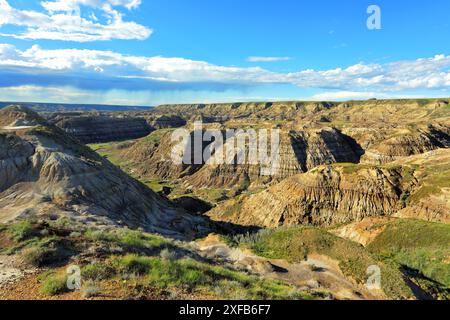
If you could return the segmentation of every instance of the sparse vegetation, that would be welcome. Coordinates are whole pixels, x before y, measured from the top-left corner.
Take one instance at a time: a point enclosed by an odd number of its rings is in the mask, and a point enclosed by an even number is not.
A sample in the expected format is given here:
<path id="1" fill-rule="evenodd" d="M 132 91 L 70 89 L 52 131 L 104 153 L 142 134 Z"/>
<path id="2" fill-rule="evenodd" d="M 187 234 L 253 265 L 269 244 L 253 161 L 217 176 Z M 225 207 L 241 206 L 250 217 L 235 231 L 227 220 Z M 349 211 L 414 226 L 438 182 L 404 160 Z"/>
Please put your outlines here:
<path id="1" fill-rule="evenodd" d="M 96 281 L 105 280 L 110 278 L 114 276 L 115 270 L 110 265 L 103 263 L 93 263 L 83 267 L 81 272 L 83 279 L 88 280 Z"/>
<path id="2" fill-rule="evenodd" d="M 146 257 L 134 255 L 128 255 L 121 257 L 113 257 L 111 261 L 119 274 L 137 276 L 143 283 L 160 288 L 184 288 L 185 290 L 201 292 L 214 296 L 217 292 L 217 288 L 221 288 L 221 293 L 220 298 L 228 298 L 233 299 L 239 293 L 243 299 L 276 299 L 307 298 L 308 296 L 291 286 L 276 281 L 266 280 L 262 280 L 256 277 L 248 275 L 217 266 L 213 266 L 190 259 L 183 259 L 174 261 L 155 257 Z"/>
<path id="3" fill-rule="evenodd" d="M 139 231 L 124 229 L 116 229 L 108 231 L 102 231 L 91 229 L 85 232 L 85 236 L 89 239 L 95 241 L 100 241 L 112 243 L 122 246 L 127 247 L 133 247 L 141 249 L 161 249 L 165 247 L 170 245 L 170 241 L 159 236 L 153 235 Z"/>
<path id="4" fill-rule="evenodd" d="M 407 267 L 418 271 L 425 276 L 450 288 L 450 270 L 449 266 L 450 248 L 450 225 L 423 221 L 403 219 L 397 220 L 387 225 L 385 230 L 368 246 L 368 250 L 387 259 L 390 259 L 398 263 Z"/>
<path id="5" fill-rule="evenodd" d="M 8 230 L 13 240 L 18 241 L 18 242 L 26 240 L 36 235 L 36 231 L 33 227 L 30 221 L 20 221 L 9 226 Z"/>
<path id="6" fill-rule="evenodd" d="M 93 282 L 89 281 L 90 282 L 86 282 L 81 289 L 82 297 L 85 299 L 87 299 L 99 296 L 101 294 L 102 290 Z"/>
<path id="7" fill-rule="evenodd" d="M 61 272 L 50 271 L 43 274 L 39 277 L 41 284 L 41 292 L 45 294 L 50 296 L 57 295 L 64 293 L 68 291 L 67 282 L 67 275 Z"/>
<path id="8" fill-rule="evenodd" d="M 51 238 L 45 238 L 27 246 L 27 247 L 22 253 L 24 261 L 29 264 L 37 267 L 41 267 L 55 264 L 64 263 L 70 257 L 75 254 L 75 249 L 71 241 L 56 238 L 55 236 Z"/>
<path id="9" fill-rule="evenodd" d="M 256 234 L 236 238 L 235 240 L 241 246 L 247 247 L 254 251 L 258 255 L 269 258 L 281 259 L 285 259 L 293 263 L 303 261 L 312 253 L 320 254 L 328 256 L 338 261 L 341 269 L 345 274 L 361 284 L 365 283 L 367 276 L 366 272 L 368 267 L 372 265 L 377 265 L 381 268 L 385 281 L 382 282 L 384 292 L 391 298 L 410 298 L 414 295 L 411 290 L 403 280 L 403 276 L 399 269 L 399 266 L 391 263 L 385 263 L 369 253 L 360 245 L 333 235 L 321 229 L 309 227 L 285 227 L 275 230 L 264 230 Z"/>

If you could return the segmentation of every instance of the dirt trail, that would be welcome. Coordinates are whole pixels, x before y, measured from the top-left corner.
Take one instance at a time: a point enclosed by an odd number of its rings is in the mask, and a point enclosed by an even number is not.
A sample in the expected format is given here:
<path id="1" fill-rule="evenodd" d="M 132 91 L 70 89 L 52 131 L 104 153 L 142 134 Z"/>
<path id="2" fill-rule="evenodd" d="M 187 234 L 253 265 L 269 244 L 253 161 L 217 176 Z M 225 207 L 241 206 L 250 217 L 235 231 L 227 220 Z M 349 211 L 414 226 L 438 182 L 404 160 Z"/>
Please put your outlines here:
<path id="1" fill-rule="evenodd" d="M 351 299 L 355 300 L 364 299 L 382 299 L 383 295 L 378 291 L 370 291 L 365 287 L 356 284 L 345 276 L 340 269 L 337 262 L 326 256 L 311 254 L 307 260 L 297 263 L 290 263 L 284 260 L 268 259 L 257 256 L 250 252 L 235 248 L 231 248 L 220 240 L 219 236 L 211 235 L 204 240 L 196 243 L 197 248 L 202 255 L 209 258 L 228 262 L 239 268 L 245 269 L 255 274 L 268 278 L 282 280 L 299 287 L 301 289 L 309 291 L 328 291 L 337 299 Z"/>
<path id="2" fill-rule="evenodd" d="M 20 280 L 24 277 L 35 272 L 35 270 L 29 269 L 22 269 L 17 265 L 20 265 L 17 260 L 17 257 L 14 256 L 0 255 L 0 290 L 3 288 Z"/>

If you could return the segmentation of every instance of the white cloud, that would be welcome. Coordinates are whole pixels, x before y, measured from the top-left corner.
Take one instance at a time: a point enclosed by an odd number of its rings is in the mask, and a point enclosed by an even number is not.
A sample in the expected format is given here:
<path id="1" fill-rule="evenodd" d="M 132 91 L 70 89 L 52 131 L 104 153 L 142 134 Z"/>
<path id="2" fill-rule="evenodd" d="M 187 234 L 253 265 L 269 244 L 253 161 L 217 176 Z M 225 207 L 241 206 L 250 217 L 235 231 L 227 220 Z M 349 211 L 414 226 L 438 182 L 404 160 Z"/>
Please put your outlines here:
<path id="1" fill-rule="evenodd" d="M 335 101 L 358 100 L 364 100 L 376 98 L 377 99 L 417 99 L 426 97 L 431 98 L 433 97 L 438 98 L 443 96 L 437 90 L 435 94 L 429 93 L 425 95 L 384 92 L 360 91 L 331 91 L 327 92 L 322 92 L 305 99 L 305 100 L 318 101 Z"/>
<path id="2" fill-rule="evenodd" d="M 142 0 L 80 0 L 56 0 L 52 1 L 42 1 L 41 4 L 48 12 L 67 11 L 65 12 L 80 10 L 80 6 L 84 5 L 85 6 L 100 8 L 106 6 L 121 6 L 126 8 L 129 10 L 134 9 L 140 6 Z"/>
<path id="3" fill-rule="evenodd" d="M 147 80 L 177 83 L 218 83 L 242 85 L 281 84 L 291 84 L 304 88 L 320 88 L 335 92 L 364 92 L 367 97 L 367 92 L 392 92 L 410 89 L 450 89 L 450 56 L 440 55 L 430 58 L 423 58 L 415 60 L 394 62 L 385 64 L 366 64 L 360 63 L 343 68 L 338 68 L 327 70 L 304 70 L 288 73 L 271 72 L 260 67 L 247 68 L 220 66 L 203 61 L 199 61 L 182 58 L 152 57 L 125 55 L 111 51 L 86 50 L 74 49 L 46 50 L 36 45 L 27 50 L 22 51 L 10 45 L 0 44 L 0 66 L 23 67 L 32 68 L 65 75 L 72 73 L 101 74 L 103 77 Z"/>
<path id="4" fill-rule="evenodd" d="M 374 92 L 367 92 L 345 91 L 337 91 L 335 92 L 325 92 L 313 95 L 309 100 L 320 101 L 328 101 L 343 100 L 360 99 L 381 98 L 385 98 L 386 96 L 385 94 Z"/>
<path id="5" fill-rule="evenodd" d="M 288 61 L 293 59 L 289 57 L 266 57 L 252 56 L 247 58 L 247 61 L 252 62 L 271 62 L 284 61 Z"/>
<path id="6" fill-rule="evenodd" d="M 123 20 L 123 13 L 118 10 L 117 7 L 122 7 L 129 10 L 137 8 L 141 2 L 140 0 L 67 0 L 45 1 L 41 2 L 44 11 L 42 12 L 27 10 L 20 10 L 12 7 L 7 0 L 0 0 L 0 29 L 2 25 L 13 25 L 19 27 L 25 28 L 24 32 L 7 34 L 1 33 L 0 35 L 12 37 L 20 39 L 29 39 L 34 40 L 41 39 L 83 42 L 108 40 L 117 39 L 128 40 L 132 39 L 143 40 L 147 38 L 152 34 L 152 30 L 146 27 L 133 22 L 128 22 Z M 95 15 L 91 11 L 86 18 L 82 17 L 85 8 L 101 10 L 108 20 L 104 23 L 100 23 Z"/>

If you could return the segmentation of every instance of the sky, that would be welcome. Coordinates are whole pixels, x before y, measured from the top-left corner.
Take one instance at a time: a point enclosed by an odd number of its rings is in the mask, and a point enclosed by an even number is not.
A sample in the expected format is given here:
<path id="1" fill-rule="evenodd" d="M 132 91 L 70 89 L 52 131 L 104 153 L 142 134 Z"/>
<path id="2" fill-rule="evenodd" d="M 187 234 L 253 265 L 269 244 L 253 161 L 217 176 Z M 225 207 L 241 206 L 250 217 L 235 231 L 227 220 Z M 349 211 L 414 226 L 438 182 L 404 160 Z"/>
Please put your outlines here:
<path id="1" fill-rule="evenodd" d="M 421 1 L 417 0 L 316 0 L 116 0 L 0 0 L 0 101 L 18 101 L 137 105 L 156 105 L 168 103 L 196 103 L 292 100 L 339 100 L 383 98 L 450 97 L 450 0 Z M 380 23 L 380 28 L 368 28 L 368 21 Z"/>

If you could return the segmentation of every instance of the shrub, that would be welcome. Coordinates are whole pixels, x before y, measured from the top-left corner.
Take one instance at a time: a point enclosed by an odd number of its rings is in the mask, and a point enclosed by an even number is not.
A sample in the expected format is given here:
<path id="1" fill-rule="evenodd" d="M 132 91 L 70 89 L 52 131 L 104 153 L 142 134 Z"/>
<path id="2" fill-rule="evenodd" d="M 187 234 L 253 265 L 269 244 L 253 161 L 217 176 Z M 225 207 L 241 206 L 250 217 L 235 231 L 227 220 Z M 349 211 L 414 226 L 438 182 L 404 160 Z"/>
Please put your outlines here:
<path id="1" fill-rule="evenodd" d="M 12 238 L 16 241 L 23 241 L 28 239 L 36 235 L 37 235 L 37 231 L 33 228 L 32 224 L 28 221 L 23 221 L 16 223 L 9 226 L 9 232 Z"/>
<path id="2" fill-rule="evenodd" d="M 101 294 L 101 289 L 97 286 L 96 286 L 94 282 L 89 282 L 86 282 L 81 289 L 81 293 L 83 298 L 86 299 L 99 296 L 100 292 Z"/>
<path id="3" fill-rule="evenodd" d="M 41 278 L 42 283 L 41 286 L 41 292 L 47 295 L 58 295 L 63 293 L 68 292 L 67 283 L 67 275 L 60 273 L 45 273 Z"/>
<path id="4" fill-rule="evenodd" d="M 148 234 L 140 231 L 121 229 L 122 230 L 108 231 L 88 230 L 85 234 L 86 237 L 94 241 L 100 241 L 113 243 L 117 244 L 121 246 L 129 247 L 133 247 L 141 249 L 145 249 L 158 248 L 164 245 L 169 243 L 169 241 L 157 236 Z"/>
<path id="5" fill-rule="evenodd" d="M 147 273 L 153 265 L 152 258 L 144 257 L 132 254 L 130 254 L 123 257 L 113 259 L 113 263 L 121 272 L 131 274 L 139 275 L 143 275 Z"/>
<path id="6" fill-rule="evenodd" d="M 160 252 L 160 257 L 165 260 L 173 261 L 177 259 L 177 255 L 176 252 L 170 250 L 166 248 Z"/>
<path id="7" fill-rule="evenodd" d="M 41 247 L 32 247 L 24 250 L 22 255 L 23 257 L 24 262 L 30 265 L 38 267 L 42 266 L 48 259 L 48 257 L 52 255 L 52 251 L 50 249 L 46 249 Z"/>
<path id="8" fill-rule="evenodd" d="M 75 250 L 72 246 L 71 242 L 54 238 L 47 238 L 31 244 L 28 248 L 23 251 L 23 256 L 24 262 L 34 266 L 39 267 L 55 264 L 61 263 L 67 260 L 71 256 L 75 254 Z"/>
<path id="9" fill-rule="evenodd" d="M 83 279 L 90 280 L 104 280 L 109 279 L 114 276 L 115 272 L 114 268 L 113 268 L 105 263 L 101 264 L 99 263 L 96 263 L 85 266 L 82 270 L 82 275 Z"/>

